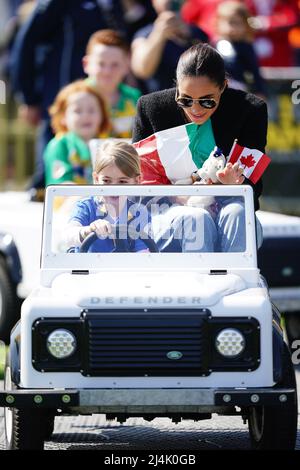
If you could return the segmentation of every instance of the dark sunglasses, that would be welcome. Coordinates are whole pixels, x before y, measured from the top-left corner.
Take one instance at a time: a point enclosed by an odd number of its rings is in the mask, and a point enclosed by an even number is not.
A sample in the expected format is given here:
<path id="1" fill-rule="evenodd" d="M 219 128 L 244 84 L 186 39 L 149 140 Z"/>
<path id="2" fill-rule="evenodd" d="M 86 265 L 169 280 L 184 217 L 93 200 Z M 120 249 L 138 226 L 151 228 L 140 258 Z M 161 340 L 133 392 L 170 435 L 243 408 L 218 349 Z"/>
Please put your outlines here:
<path id="1" fill-rule="evenodd" d="M 216 107 L 217 106 L 217 102 L 213 99 L 205 98 L 195 99 L 183 97 L 179 97 L 175 99 L 178 105 L 179 106 L 183 108 L 188 108 L 193 106 L 193 103 L 197 103 L 203 108 L 208 109 L 212 109 Z"/>

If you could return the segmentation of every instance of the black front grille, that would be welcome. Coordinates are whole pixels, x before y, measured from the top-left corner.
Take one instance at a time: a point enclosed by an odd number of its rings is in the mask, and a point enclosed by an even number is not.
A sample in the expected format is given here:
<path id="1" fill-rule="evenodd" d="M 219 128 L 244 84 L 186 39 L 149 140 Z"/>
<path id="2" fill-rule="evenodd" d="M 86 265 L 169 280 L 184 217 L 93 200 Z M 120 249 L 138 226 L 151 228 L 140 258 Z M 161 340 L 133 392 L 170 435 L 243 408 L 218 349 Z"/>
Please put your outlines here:
<path id="1" fill-rule="evenodd" d="M 202 312 L 190 314 L 186 312 L 174 311 L 170 315 L 155 313 L 120 314 L 120 313 L 99 314 L 99 312 L 90 311 L 85 314 L 85 336 L 87 343 L 87 354 L 85 360 L 84 375 L 99 376 L 195 376 L 208 375 L 208 342 L 206 313 Z"/>

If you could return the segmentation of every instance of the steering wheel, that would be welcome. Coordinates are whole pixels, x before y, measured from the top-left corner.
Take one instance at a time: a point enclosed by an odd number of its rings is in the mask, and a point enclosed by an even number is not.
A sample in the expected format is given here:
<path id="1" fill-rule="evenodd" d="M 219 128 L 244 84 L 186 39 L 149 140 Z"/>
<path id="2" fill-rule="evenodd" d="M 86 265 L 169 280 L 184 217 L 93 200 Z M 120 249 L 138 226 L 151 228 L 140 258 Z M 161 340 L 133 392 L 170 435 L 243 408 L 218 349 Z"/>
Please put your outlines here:
<path id="1" fill-rule="evenodd" d="M 125 224 L 117 224 L 112 227 L 112 235 L 115 240 L 116 244 L 116 251 L 125 252 L 124 248 L 126 239 L 136 240 L 136 232 L 130 225 L 128 226 Z M 143 231 L 140 231 L 138 239 L 142 241 L 149 250 L 151 252 L 155 253 L 159 252 L 158 248 L 154 240 L 147 234 Z M 92 232 L 85 238 L 79 250 L 80 253 L 87 253 L 92 244 L 98 239 L 97 233 Z"/>

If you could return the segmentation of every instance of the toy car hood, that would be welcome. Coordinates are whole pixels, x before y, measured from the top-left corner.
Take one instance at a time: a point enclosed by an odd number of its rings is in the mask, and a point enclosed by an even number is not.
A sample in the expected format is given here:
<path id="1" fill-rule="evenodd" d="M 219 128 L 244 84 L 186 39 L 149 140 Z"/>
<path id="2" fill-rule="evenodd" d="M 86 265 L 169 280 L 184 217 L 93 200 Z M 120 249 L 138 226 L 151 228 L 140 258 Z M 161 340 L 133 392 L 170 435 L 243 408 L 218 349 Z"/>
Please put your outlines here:
<path id="1" fill-rule="evenodd" d="M 183 272 L 161 273 L 157 272 L 153 274 L 137 272 L 127 273 L 124 279 L 124 273 L 113 272 L 115 273 L 97 273 L 86 276 L 76 276 L 67 273 L 57 276 L 54 280 L 52 286 L 52 295 L 61 297 L 72 296 L 75 300 L 75 304 L 84 308 L 95 308 L 99 307 L 114 308 L 122 304 L 124 308 L 128 307 L 148 305 L 159 305 L 183 307 L 208 307 L 214 305 L 223 297 L 237 292 L 246 288 L 246 283 L 241 277 L 235 274 L 229 274 L 225 276 L 215 276 L 193 272 L 185 272 L 184 277 L 184 290 L 183 286 Z M 174 296 L 176 292 L 183 293 Z"/>

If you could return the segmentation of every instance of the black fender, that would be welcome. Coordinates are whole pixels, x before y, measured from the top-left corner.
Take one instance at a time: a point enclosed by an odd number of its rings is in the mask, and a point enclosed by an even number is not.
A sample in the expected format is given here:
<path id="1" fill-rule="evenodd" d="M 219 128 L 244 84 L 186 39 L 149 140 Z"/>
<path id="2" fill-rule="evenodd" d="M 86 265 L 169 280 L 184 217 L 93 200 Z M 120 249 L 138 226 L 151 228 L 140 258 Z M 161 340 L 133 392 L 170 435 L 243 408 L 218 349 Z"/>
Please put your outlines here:
<path id="1" fill-rule="evenodd" d="M 21 281 L 22 277 L 22 272 L 21 263 L 18 251 L 11 234 L 7 233 L 0 232 L 0 254 L 5 258 L 8 273 L 13 283 L 17 285 Z"/>
<path id="2" fill-rule="evenodd" d="M 284 346 L 284 340 L 283 331 L 280 325 L 280 313 L 274 304 L 272 306 L 273 317 L 272 320 L 272 326 L 273 360 L 273 374 L 274 382 L 277 383 L 281 382 L 283 372 L 282 363 L 283 352 Z"/>
<path id="3" fill-rule="evenodd" d="M 10 339 L 10 344 L 9 348 L 10 352 L 10 362 L 11 374 L 11 378 L 14 384 L 18 386 L 20 382 L 20 357 L 21 325 L 21 321 L 19 320 L 12 329 Z"/>

